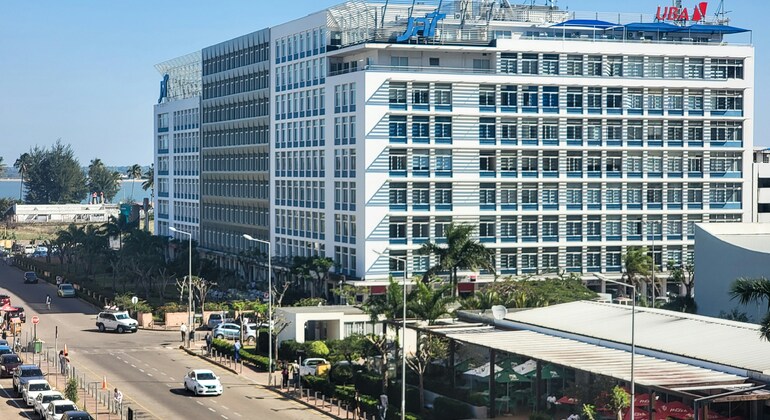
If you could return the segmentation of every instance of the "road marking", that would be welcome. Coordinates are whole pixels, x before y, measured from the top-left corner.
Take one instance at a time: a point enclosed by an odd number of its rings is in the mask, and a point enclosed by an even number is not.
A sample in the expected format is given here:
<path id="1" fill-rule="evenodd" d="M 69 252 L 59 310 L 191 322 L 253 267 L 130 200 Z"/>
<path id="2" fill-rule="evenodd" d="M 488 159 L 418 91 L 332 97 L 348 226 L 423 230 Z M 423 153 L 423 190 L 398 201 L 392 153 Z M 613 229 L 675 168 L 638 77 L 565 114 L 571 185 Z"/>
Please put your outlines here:
<path id="1" fill-rule="evenodd" d="M 25 409 L 28 407 L 22 407 L 18 402 L 16 399 L 11 399 L 12 403 L 18 408 L 21 409 Z M 8 392 L 8 391 L 3 388 L 2 389 L 3 393 L 10 399 L 13 398 Z M 28 414 L 25 412 L 20 413 L 22 414 L 27 418 L 31 419 L 32 417 Z"/>
<path id="2" fill-rule="evenodd" d="M 239 417 L 243 417 L 242 416 L 240 413 L 236 412 L 233 413 L 233 414 Z"/>
<path id="3" fill-rule="evenodd" d="M 227 420 L 229 418 L 227 416 L 223 415 L 221 415 L 221 417 Z"/>
<path id="4" fill-rule="evenodd" d="M 202 406 L 204 405 L 201 401 L 197 401 L 195 402 Z"/>
<path id="5" fill-rule="evenodd" d="M 216 412 L 216 410 L 210 407 L 207 408 L 212 412 Z"/>
<path id="6" fill-rule="evenodd" d="M 151 373 L 147 373 L 148 376 L 152 377 L 153 375 Z"/>
<path id="7" fill-rule="evenodd" d="M 225 410 L 228 410 L 229 412 L 229 408 L 223 405 L 222 404 L 222 408 Z"/>
<path id="8" fill-rule="evenodd" d="M 136 365 L 132 364 L 131 365 L 132 368 L 136 368 Z"/>
<path id="9" fill-rule="evenodd" d="M 141 373 L 145 373 L 145 371 L 144 370 L 140 368 L 139 370 Z"/>

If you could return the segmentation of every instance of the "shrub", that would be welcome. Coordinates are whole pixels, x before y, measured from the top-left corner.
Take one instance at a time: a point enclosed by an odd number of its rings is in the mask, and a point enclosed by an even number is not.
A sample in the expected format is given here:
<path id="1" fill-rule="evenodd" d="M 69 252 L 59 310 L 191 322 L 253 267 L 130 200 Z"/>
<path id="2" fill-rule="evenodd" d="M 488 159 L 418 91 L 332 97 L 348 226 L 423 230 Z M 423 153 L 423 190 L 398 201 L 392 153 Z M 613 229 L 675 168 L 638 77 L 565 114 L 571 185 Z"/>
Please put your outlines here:
<path id="1" fill-rule="evenodd" d="M 530 414 L 529 419 L 530 420 L 549 420 L 553 417 L 545 413 L 539 412 L 534 412 Z"/>
<path id="2" fill-rule="evenodd" d="M 323 341 L 313 341 L 308 345 L 306 350 L 308 357 L 315 357 L 326 358 L 329 354 L 329 349 Z"/>
<path id="3" fill-rule="evenodd" d="M 77 405 L 78 399 L 78 383 L 76 378 L 72 377 L 67 381 L 64 393 L 66 398 L 72 401 Z"/>
<path id="4" fill-rule="evenodd" d="M 355 376 L 355 387 L 361 395 L 366 395 L 376 398 L 383 393 L 382 382 L 382 377 L 379 375 L 366 372 L 362 372 Z"/>
<path id="5" fill-rule="evenodd" d="M 354 373 L 354 366 L 345 364 L 341 365 L 338 364 L 331 367 L 329 371 L 329 380 L 338 385 L 345 385 L 353 383 Z"/>
<path id="6" fill-rule="evenodd" d="M 443 397 L 437 397 L 434 401 L 434 417 L 438 419 L 447 420 L 458 420 L 470 418 L 472 417 L 471 409 L 468 405 L 459 401 Z"/>
<path id="7" fill-rule="evenodd" d="M 268 358 L 264 356 L 253 353 L 253 352 L 242 347 L 239 352 L 240 355 L 243 361 L 252 363 L 258 368 L 266 371 L 268 364 Z M 212 348 L 221 353 L 232 356 L 234 351 L 234 344 L 226 340 L 217 339 L 215 338 L 212 342 Z"/>
<path id="8" fill-rule="evenodd" d="M 407 412 L 421 412 L 420 401 L 420 395 L 419 388 L 407 384 L 406 393 L 406 408 Z M 399 380 L 398 382 L 394 381 L 389 385 L 388 389 L 389 403 L 395 406 L 400 410 L 402 389 Z"/>
<path id="9" fill-rule="evenodd" d="M 486 395 L 476 392 L 469 394 L 468 401 L 469 403 L 474 406 L 486 406 L 488 403 L 488 398 Z"/>
<path id="10" fill-rule="evenodd" d="M 281 357 L 287 360 L 298 360 L 297 351 L 300 350 L 304 350 L 304 343 L 299 343 L 294 340 L 286 340 L 280 343 L 279 353 Z M 264 333 L 264 334 L 260 334 L 260 338 L 264 335 L 264 343 L 266 349 L 267 343 L 267 339 L 268 333 Z M 260 348 L 262 348 L 262 341 L 260 341 Z"/>

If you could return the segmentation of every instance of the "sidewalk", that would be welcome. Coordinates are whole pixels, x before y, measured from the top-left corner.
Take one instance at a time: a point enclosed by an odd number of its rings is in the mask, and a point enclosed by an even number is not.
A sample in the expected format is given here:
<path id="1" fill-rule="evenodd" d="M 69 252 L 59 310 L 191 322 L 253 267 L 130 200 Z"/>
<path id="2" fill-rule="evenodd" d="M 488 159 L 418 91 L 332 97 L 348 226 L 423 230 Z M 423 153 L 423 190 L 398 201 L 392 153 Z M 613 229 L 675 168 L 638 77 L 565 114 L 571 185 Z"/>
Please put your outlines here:
<path id="1" fill-rule="evenodd" d="M 328 399 L 319 393 L 306 389 L 298 388 L 291 384 L 287 387 L 283 387 L 280 371 L 275 371 L 271 382 L 268 372 L 257 371 L 254 365 L 241 362 L 236 364 L 232 358 L 233 354 L 225 355 L 217 354 L 207 355 L 204 341 L 191 342 L 191 349 L 184 349 L 187 353 L 196 356 L 249 380 L 255 384 L 315 410 L 320 413 L 336 419 L 366 419 L 362 417 L 356 417 L 353 408 L 347 406 L 347 404 L 336 399 Z M 371 420 L 377 420 L 373 416 Z"/>

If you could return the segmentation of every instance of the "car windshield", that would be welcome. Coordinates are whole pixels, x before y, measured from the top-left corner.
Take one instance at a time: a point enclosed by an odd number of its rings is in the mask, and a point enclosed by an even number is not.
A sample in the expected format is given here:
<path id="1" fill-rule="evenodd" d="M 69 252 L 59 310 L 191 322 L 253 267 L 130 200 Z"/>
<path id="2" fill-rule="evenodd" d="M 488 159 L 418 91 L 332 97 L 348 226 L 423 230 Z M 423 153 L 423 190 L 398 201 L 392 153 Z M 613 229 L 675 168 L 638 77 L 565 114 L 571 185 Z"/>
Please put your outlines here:
<path id="1" fill-rule="evenodd" d="M 117 314 L 116 313 L 115 318 L 119 320 L 129 319 L 129 316 L 126 314 Z"/>
<path id="2" fill-rule="evenodd" d="M 198 373 L 197 375 L 197 379 L 200 380 L 211 380 L 215 379 L 215 376 L 211 373 Z"/>
<path id="3" fill-rule="evenodd" d="M 0 348 L 0 355 L 8 354 L 12 353 L 12 350 L 9 348 Z"/>
<path id="4" fill-rule="evenodd" d="M 15 355 L 10 355 L 8 356 L 3 358 L 2 361 L 3 363 L 7 364 L 20 363 L 21 361 L 19 357 Z"/>
<path id="5" fill-rule="evenodd" d="M 36 274 L 32 272 L 27 272 L 29 273 L 25 273 L 25 277 L 28 278 L 32 279 L 36 277 Z"/>
<path id="6" fill-rule="evenodd" d="M 50 403 L 51 401 L 62 400 L 63 400 L 63 397 L 60 395 L 47 395 L 42 397 L 42 402 L 45 403 Z"/>
<path id="7" fill-rule="evenodd" d="M 42 370 L 38 369 L 23 369 L 21 372 L 21 376 L 24 377 L 43 376 Z"/>
<path id="8" fill-rule="evenodd" d="M 72 286 L 67 284 L 64 284 L 60 286 L 61 291 L 62 290 L 72 290 L 73 288 Z"/>
<path id="9" fill-rule="evenodd" d="M 37 384 L 29 384 L 29 391 L 44 391 L 49 390 L 51 389 L 48 383 L 39 383 Z"/>
<path id="10" fill-rule="evenodd" d="M 74 411 L 78 408 L 71 404 L 62 404 L 60 405 L 55 406 L 55 413 L 58 414 L 62 414 L 68 411 Z"/>

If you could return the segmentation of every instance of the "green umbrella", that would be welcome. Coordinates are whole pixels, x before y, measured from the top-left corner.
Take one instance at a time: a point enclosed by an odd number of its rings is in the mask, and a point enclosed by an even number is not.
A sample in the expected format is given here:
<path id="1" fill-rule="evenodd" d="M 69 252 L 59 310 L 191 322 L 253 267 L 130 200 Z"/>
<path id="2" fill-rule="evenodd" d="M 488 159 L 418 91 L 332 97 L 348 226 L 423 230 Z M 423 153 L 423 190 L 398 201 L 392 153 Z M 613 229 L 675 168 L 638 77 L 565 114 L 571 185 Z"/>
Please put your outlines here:
<path id="1" fill-rule="evenodd" d="M 550 364 L 545 364 L 541 369 L 541 379 L 547 380 L 550 379 L 555 379 L 563 377 L 563 371 L 561 368 L 557 368 Z M 536 374 L 536 371 L 531 371 L 527 376 L 530 378 L 534 378 Z"/>
<path id="2" fill-rule="evenodd" d="M 530 381 L 530 378 L 519 374 L 506 366 L 504 369 L 495 374 L 495 381 L 498 383 L 528 382 Z"/>

